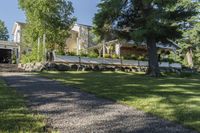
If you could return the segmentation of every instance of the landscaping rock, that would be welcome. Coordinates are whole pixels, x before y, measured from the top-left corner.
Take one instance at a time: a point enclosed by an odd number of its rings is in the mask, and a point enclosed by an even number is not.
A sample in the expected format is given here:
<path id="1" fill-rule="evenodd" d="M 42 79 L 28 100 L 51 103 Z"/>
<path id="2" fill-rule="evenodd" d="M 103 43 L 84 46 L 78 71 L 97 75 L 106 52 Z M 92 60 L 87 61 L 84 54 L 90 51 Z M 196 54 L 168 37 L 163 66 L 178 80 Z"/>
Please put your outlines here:
<path id="1" fill-rule="evenodd" d="M 70 70 L 70 67 L 68 65 L 60 64 L 56 64 L 55 68 L 56 68 L 57 71 L 66 71 Z"/>
<path id="2" fill-rule="evenodd" d="M 78 69 L 78 65 L 74 64 L 72 65 L 70 65 L 70 70 L 74 70 L 77 71 Z"/>

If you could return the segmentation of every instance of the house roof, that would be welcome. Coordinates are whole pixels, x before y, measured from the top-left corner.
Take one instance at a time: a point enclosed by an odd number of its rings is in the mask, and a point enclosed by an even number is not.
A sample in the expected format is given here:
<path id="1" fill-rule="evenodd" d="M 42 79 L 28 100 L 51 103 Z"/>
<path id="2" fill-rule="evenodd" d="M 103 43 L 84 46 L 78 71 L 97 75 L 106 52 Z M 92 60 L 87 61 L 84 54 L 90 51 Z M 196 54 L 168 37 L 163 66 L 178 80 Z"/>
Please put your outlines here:
<path id="1" fill-rule="evenodd" d="M 18 22 L 14 22 L 16 23 L 23 26 L 27 24 L 26 23 L 17 21 Z"/>
<path id="2" fill-rule="evenodd" d="M 77 23 L 77 25 L 82 26 L 88 27 L 91 28 L 93 27 L 90 25 L 83 24 Z"/>
<path id="3" fill-rule="evenodd" d="M 165 49 L 169 49 L 175 51 L 178 49 L 180 49 L 180 45 L 179 47 L 178 44 L 177 44 L 171 40 L 169 39 L 168 39 L 164 42 L 159 42 L 155 45 L 157 45 L 157 48 Z M 127 41 L 123 40 L 125 41 L 119 41 L 117 38 L 116 40 L 112 40 L 105 43 L 108 45 L 115 43 L 120 43 L 126 46 L 130 46 L 137 45 L 137 43 L 133 40 Z M 145 46 L 147 45 L 146 42 L 142 42 L 137 46 L 141 45 L 139 46 Z"/>

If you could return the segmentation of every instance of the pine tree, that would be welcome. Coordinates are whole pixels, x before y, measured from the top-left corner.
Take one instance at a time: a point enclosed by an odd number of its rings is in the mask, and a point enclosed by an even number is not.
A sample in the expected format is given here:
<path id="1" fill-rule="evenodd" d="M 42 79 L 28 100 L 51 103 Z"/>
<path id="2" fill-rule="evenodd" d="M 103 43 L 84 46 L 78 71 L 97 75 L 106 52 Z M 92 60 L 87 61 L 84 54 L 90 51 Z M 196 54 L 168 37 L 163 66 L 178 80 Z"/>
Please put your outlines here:
<path id="1" fill-rule="evenodd" d="M 9 37 L 7 28 L 2 20 L 0 20 L 0 40 L 7 41 Z"/>
<path id="2" fill-rule="evenodd" d="M 140 41 L 141 42 L 143 41 L 147 43 L 149 62 L 148 75 L 157 77 L 160 76 L 160 72 L 158 63 L 157 50 L 156 43 L 160 41 L 164 42 L 168 39 L 174 40 L 181 37 L 182 33 L 180 29 L 182 29 L 185 22 L 193 16 L 197 14 L 197 9 L 196 6 L 198 5 L 190 0 L 102 0 L 98 6 L 99 8 L 98 12 L 95 16 L 94 21 L 95 28 L 95 33 L 105 39 L 105 35 L 109 34 L 109 32 L 114 30 L 117 34 L 119 38 L 124 38 L 128 40 Z"/>

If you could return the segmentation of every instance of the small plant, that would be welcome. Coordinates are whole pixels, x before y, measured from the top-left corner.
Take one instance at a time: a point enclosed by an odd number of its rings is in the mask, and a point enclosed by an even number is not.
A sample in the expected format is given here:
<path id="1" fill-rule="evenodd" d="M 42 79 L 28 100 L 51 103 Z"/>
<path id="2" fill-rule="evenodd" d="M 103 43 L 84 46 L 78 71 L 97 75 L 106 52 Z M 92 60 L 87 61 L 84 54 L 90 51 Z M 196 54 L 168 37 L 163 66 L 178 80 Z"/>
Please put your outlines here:
<path id="1" fill-rule="evenodd" d="M 20 62 L 24 64 L 28 63 L 41 62 L 43 57 L 42 51 L 43 49 L 41 45 L 39 52 L 38 49 L 38 48 L 36 44 L 35 44 L 32 49 L 33 50 L 27 53 L 22 55 L 21 58 Z"/>
<path id="2" fill-rule="evenodd" d="M 99 56 L 98 53 L 94 52 L 95 51 L 90 51 L 88 55 L 88 57 L 93 58 L 97 58 Z"/>
<path id="3" fill-rule="evenodd" d="M 62 50 L 60 50 L 55 53 L 58 55 L 66 55 L 66 53 Z"/>
<path id="4" fill-rule="evenodd" d="M 76 56 L 76 53 L 74 52 L 68 52 L 67 55 L 72 56 Z"/>
<path id="5" fill-rule="evenodd" d="M 115 54 L 113 54 L 112 57 L 114 59 L 119 59 L 121 57 L 119 55 Z"/>
<path id="6" fill-rule="evenodd" d="M 106 54 L 105 53 L 104 58 L 110 58 L 112 57 L 108 54 Z"/>
<path id="7" fill-rule="evenodd" d="M 17 58 L 15 52 L 12 56 L 12 64 L 16 64 L 17 62 Z"/>

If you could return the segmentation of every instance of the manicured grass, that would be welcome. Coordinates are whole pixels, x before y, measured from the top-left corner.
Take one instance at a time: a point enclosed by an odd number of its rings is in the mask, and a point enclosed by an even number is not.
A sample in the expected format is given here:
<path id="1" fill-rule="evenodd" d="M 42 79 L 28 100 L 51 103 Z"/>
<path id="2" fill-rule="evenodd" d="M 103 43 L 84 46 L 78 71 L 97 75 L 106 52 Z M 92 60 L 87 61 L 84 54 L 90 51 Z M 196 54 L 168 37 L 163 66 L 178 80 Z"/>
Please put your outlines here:
<path id="1" fill-rule="evenodd" d="M 22 132 L 28 132 L 26 133 L 33 132 L 44 132 L 45 123 L 44 122 L 44 117 L 39 115 L 35 115 L 33 114 L 27 109 L 26 104 L 23 97 L 15 92 L 14 89 L 12 89 L 8 88 L 6 84 L 1 79 L 0 82 L 0 132 L 6 133 L 15 132 L 17 133 Z"/>
<path id="2" fill-rule="evenodd" d="M 142 74 L 129 73 L 117 72 L 42 72 L 41 75 L 60 81 L 72 86 L 77 87 L 84 91 L 96 94 L 98 96 L 108 98 L 116 101 L 122 103 L 135 107 L 146 112 L 151 113 L 160 117 L 173 121 L 180 123 L 188 127 L 190 127 L 200 131 L 200 75 L 192 76 L 187 78 L 183 78 L 176 76 L 167 77 L 159 78 L 153 78 L 145 76 Z"/>

